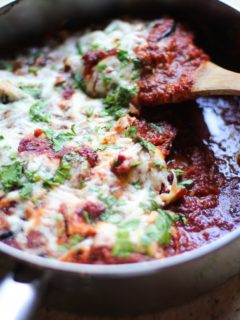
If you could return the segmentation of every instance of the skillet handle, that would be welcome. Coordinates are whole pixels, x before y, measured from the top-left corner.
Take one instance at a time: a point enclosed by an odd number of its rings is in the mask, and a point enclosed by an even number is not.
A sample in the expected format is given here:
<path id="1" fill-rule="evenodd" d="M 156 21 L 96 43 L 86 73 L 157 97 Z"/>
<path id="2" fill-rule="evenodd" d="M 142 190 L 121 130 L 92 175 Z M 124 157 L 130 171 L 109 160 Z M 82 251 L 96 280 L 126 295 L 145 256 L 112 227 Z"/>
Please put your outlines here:
<path id="1" fill-rule="evenodd" d="M 29 320 L 32 316 L 37 307 L 48 277 L 47 273 L 43 274 L 43 273 L 29 268 L 21 265 L 17 265 L 15 272 L 7 274 L 3 280 L 0 284 L 0 314 L 1 319 L 8 320 Z"/>
<path id="2" fill-rule="evenodd" d="M 0 15 L 3 14 L 4 14 L 9 10 L 10 10 L 12 6 L 16 4 L 19 0 L 4 0 L 0 1 Z"/>

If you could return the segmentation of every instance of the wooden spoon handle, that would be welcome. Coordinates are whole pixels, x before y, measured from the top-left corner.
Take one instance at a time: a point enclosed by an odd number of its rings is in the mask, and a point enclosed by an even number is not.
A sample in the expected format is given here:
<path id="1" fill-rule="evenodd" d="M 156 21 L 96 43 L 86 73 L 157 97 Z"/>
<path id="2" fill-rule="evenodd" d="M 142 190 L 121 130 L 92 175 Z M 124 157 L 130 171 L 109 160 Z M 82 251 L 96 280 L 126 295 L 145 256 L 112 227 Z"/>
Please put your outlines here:
<path id="1" fill-rule="evenodd" d="M 192 92 L 196 97 L 201 95 L 205 96 L 212 95 L 240 95 L 240 74 L 238 73 L 227 70 L 220 67 L 211 62 L 206 62 L 198 68 L 195 74 L 193 87 L 192 88 Z"/>

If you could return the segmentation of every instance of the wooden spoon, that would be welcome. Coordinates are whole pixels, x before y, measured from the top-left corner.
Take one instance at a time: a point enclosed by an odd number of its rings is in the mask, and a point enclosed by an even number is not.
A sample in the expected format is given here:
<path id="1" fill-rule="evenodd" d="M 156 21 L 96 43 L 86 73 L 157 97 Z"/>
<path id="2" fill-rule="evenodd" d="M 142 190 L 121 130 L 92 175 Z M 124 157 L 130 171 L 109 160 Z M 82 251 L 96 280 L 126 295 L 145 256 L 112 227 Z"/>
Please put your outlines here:
<path id="1" fill-rule="evenodd" d="M 197 69 L 194 78 L 194 83 L 191 90 L 194 96 L 201 96 L 222 95 L 240 95 L 240 73 L 233 72 L 220 67 L 215 64 L 211 62 L 205 62 Z"/>

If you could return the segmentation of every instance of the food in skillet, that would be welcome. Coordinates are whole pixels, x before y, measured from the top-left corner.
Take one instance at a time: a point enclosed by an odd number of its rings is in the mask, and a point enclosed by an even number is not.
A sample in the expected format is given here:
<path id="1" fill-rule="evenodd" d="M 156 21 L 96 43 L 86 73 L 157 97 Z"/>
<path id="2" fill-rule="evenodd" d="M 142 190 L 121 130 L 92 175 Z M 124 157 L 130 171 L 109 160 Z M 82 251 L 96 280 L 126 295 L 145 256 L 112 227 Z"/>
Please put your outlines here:
<path id="1" fill-rule="evenodd" d="M 170 245 L 175 248 L 173 254 L 180 252 L 183 235 L 178 227 L 188 223 L 183 214 L 170 210 L 170 205 L 183 197 L 194 183 L 193 179 L 186 179 L 184 168 L 167 164 L 167 159 L 177 132 L 173 126 L 164 120 L 159 123 L 146 122 L 140 115 L 140 107 L 179 100 L 190 91 L 191 83 L 191 73 L 208 57 L 193 44 L 193 36 L 171 19 L 166 18 L 151 23 L 114 21 L 102 31 L 88 32 L 80 36 L 71 37 L 54 49 L 44 48 L 41 52 L 34 50 L 28 56 L 20 56 L 14 61 L 4 61 L 5 69 L 0 72 L 0 119 L 0 239 L 12 246 L 41 256 L 55 258 L 65 261 L 85 263 L 121 263 L 163 258 L 170 254 L 168 249 Z M 208 165 L 199 171 L 203 183 L 208 181 L 204 170 L 208 169 Z M 196 202 L 198 196 L 192 191 Z M 195 169 L 190 169 L 190 176 Z"/>

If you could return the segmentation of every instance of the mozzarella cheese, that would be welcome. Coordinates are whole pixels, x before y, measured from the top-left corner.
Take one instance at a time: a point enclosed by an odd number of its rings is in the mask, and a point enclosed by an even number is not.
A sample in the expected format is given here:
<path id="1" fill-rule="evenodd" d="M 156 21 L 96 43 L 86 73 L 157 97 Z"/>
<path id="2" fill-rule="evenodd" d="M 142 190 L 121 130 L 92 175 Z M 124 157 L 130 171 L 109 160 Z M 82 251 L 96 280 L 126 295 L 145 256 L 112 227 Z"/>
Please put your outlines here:
<path id="1" fill-rule="evenodd" d="M 161 209 L 175 199 L 180 190 L 175 172 L 167 167 L 164 154 L 157 148 L 148 149 L 141 142 L 125 134 L 136 118 L 130 115 L 127 108 L 122 116 L 116 119 L 115 114 L 107 112 L 105 100 L 101 97 L 106 95 L 106 91 L 96 66 L 90 78 L 86 80 L 87 92 L 95 91 L 93 95 L 101 98 L 92 98 L 79 88 L 74 87 L 73 77 L 81 73 L 83 69 L 82 56 L 77 53 L 76 44 L 82 48 L 83 54 L 96 47 L 106 50 L 117 48 L 128 52 L 131 59 L 135 57 L 135 48 L 145 44 L 148 31 L 142 22 L 130 23 L 115 21 L 104 30 L 73 36 L 47 54 L 47 63 L 34 71 L 27 67 L 29 56 L 22 56 L 23 65 L 20 72 L 0 70 L 0 96 L 4 98 L 0 104 L 0 197 L 0 215 L 7 224 L 20 248 L 35 254 L 62 259 L 79 250 L 86 252 L 93 248 L 106 247 L 115 255 L 125 256 L 124 241 L 131 244 L 130 253 L 137 252 L 159 258 L 163 256 L 161 243 L 147 231 L 149 227 L 156 227 L 157 220 L 162 217 Z M 133 61 L 123 67 L 116 56 L 105 58 L 103 74 L 118 86 L 128 86 L 135 85 L 132 80 L 134 66 Z M 120 154 L 125 160 L 129 169 L 126 175 L 116 174 L 113 169 Z M 21 166 L 19 177 L 8 177 L 7 167 Z M 157 227 L 159 234 L 170 231 L 165 222 Z M 47 144 L 46 148 L 40 149 L 35 145 L 31 145 L 32 140 Z M 98 158 L 92 165 L 89 153 Z M 23 195 L 26 185 L 30 185 L 30 191 Z M 24 139 L 28 139 L 23 146 L 24 150 L 20 150 L 20 145 Z M 169 219 L 173 219 L 173 214 L 165 211 Z M 142 243 L 146 235 L 151 243 Z M 126 234 L 123 241 L 120 234 Z M 87 145 L 88 151 L 82 152 Z M 70 66 L 70 71 L 65 69 Z"/>

